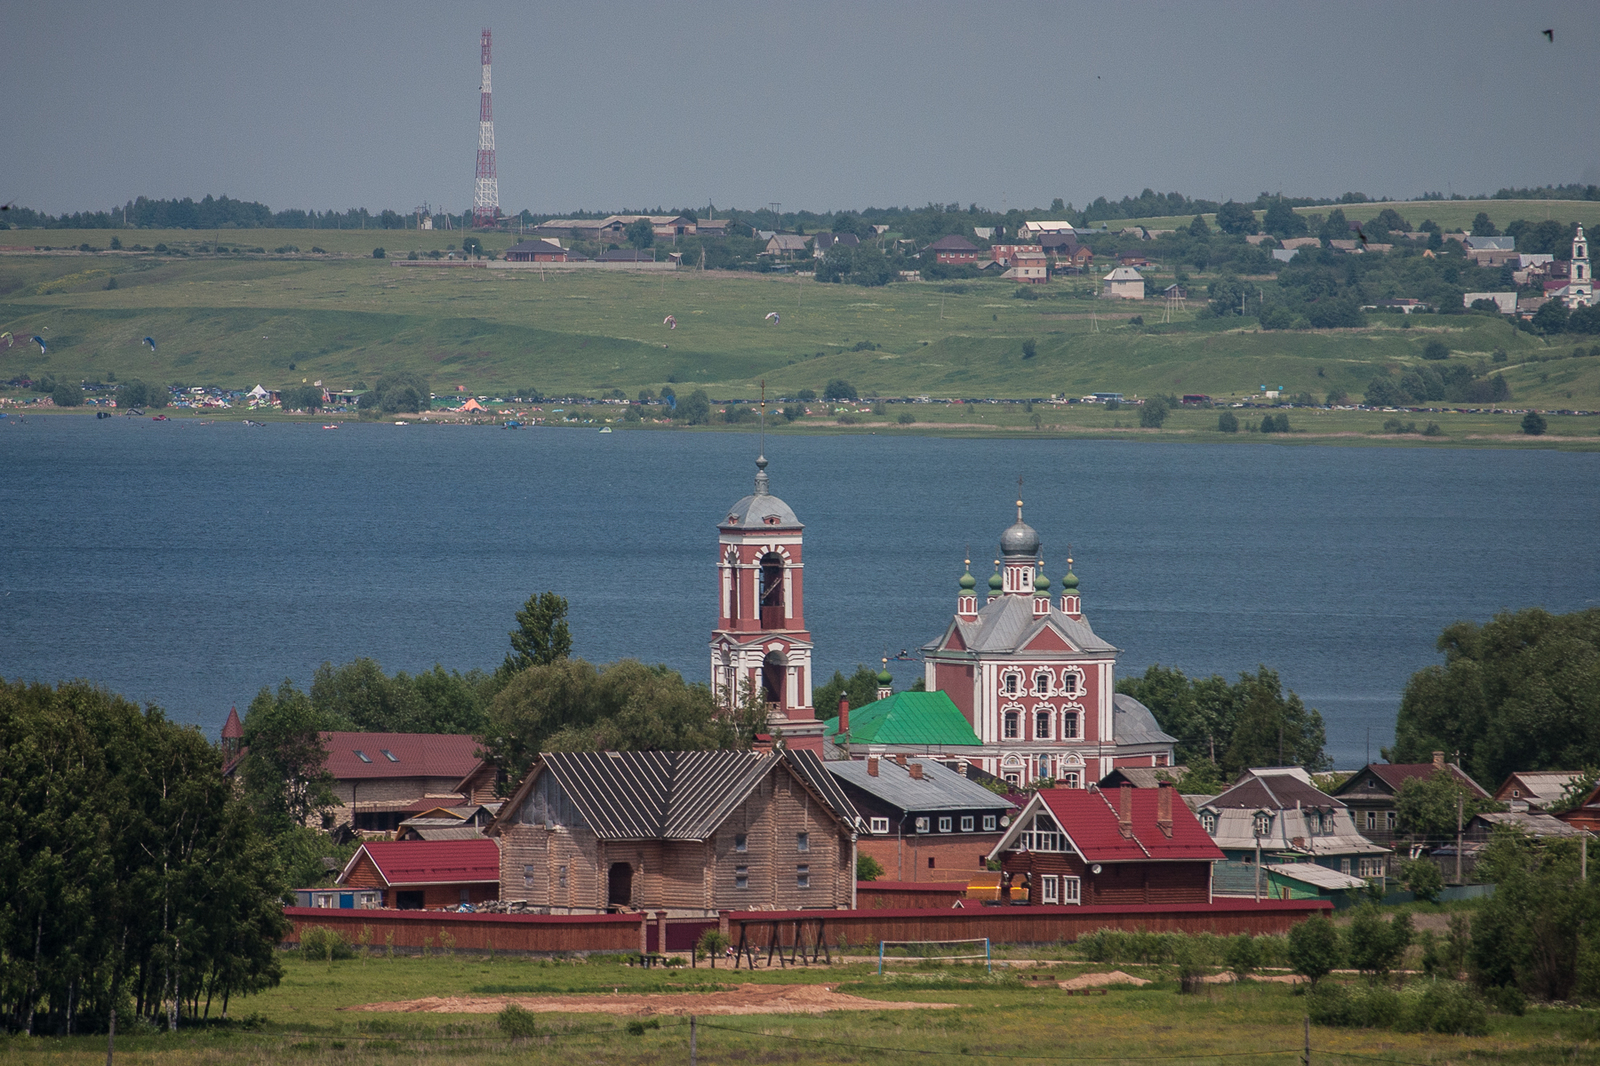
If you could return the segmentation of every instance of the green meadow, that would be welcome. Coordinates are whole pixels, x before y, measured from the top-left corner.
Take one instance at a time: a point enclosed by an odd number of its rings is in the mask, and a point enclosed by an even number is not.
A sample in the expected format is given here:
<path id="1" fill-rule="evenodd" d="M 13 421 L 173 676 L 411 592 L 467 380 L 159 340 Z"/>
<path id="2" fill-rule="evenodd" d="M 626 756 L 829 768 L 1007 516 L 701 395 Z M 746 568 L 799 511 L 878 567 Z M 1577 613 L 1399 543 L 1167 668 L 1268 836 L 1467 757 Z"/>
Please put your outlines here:
<path id="1" fill-rule="evenodd" d="M 1268 1064 L 1297 1062 L 1305 1042 L 1305 1000 L 1283 983 L 1211 984 L 1195 995 L 1179 995 L 1171 967 L 1061 963 L 1057 976 L 1118 968 L 1154 982 L 1144 987 L 1116 986 L 1102 995 L 1071 995 L 1051 985 L 1032 988 L 1005 974 L 990 978 L 980 968 L 915 969 L 880 979 L 870 965 L 799 968 L 783 971 L 640 970 L 606 958 L 560 962 L 474 956 L 352 959 L 327 964 L 288 954 L 280 987 L 231 1004 L 232 1023 L 184 1029 L 175 1034 L 144 1031 L 118 1033 L 117 1063 L 229 1066 L 235 1063 L 599 1063 L 674 1064 L 690 1062 L 688 1017 L 674 1014 L 537 1013 L 534 1036 L 507 1037 L 490 1014 L 352 1012 L 350 1006 L 433 997 L 492 995 L 687 993 L 735 990 L 746 984 L 835 984 L 841 993 L 895 1004 L 929 1004 L 928 1008 L 843 1010 L 817 1014 L 756 1014 L 697 1017 L 695 1060 L 700 1063 L 897 1063 L 981 1061 L 1216 1062 L 1241 1058 Z M 1491 1015 L 1489 1033 L 1478 1037 L 1311 1027 L 1313 1062 L 1419 1063 L 1593 1063 L 1600 1026 L 1593 1010 L 1535 1009 L 1522 1017 Z M 105 1062 L 105 1037 L 16 1037 L 0 1040 L 0 1062 L 49 1065 Z"/>

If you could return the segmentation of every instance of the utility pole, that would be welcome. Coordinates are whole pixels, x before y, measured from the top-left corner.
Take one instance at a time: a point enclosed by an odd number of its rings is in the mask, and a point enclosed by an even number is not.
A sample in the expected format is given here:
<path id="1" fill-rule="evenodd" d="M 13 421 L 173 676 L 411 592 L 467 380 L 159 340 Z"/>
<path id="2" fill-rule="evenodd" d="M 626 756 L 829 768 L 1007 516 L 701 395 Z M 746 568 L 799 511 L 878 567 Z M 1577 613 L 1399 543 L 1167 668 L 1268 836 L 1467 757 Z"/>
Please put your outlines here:
<path id="1" fill-rule="evenodd" d="M 1462 871 L 1462 831 L 1463 797 L 1458 790 L 1457 803 L 1457 827 L 1456 831 L 1455 874 L 1456 885 L 1463 884 Z"/>
<path id="2" fill-rule="evenodd" d="M 690 1031 L 689 1038 L 690 1066 L 697 1066 L 697 1024 L 695 1015 L 690 1015 L 689 1022 L 689 1027 Z"/>
<path id="3" fill-rule="evenodd" d="M 1311 1060 L 1310 1035 L 1310 1023 L 1309 1014 L 1304 1019 L 1304 1049 L 1301 1061 L 1304 1066 L 1310 1066 Z"/>
<path id="4" fill-rule="evenodd" d="M 1254 899 L 1258 904 L 1261 900 L 1261 832 L 1260 817 L 1259 813 L 1253 816 L 1253 822 L 1255 841 Z"/>

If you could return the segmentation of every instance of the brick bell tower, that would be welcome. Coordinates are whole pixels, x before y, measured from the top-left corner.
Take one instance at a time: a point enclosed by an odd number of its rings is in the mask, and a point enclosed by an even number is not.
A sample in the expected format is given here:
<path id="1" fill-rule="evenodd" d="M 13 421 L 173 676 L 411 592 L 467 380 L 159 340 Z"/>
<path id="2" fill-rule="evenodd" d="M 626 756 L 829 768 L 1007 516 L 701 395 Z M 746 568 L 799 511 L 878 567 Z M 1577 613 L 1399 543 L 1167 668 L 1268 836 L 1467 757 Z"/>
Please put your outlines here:
<path id="1" fill-rule="evenodd" d="M 718 565 L 719 621 L 710 641 L 712 686 L 720 701 L 729 706 L 738 701 L 747 684 L 765 695 L 771 732 L 788 748 L 821 752 L 823 723 L 817 720 L 811 702 L 813 643 L 804 621 L 803 592 L 802 525 L 786 502 L 770 494 L 764 454 L 757 458 L 754 492 L 734 503 L 719 526 Z"/>

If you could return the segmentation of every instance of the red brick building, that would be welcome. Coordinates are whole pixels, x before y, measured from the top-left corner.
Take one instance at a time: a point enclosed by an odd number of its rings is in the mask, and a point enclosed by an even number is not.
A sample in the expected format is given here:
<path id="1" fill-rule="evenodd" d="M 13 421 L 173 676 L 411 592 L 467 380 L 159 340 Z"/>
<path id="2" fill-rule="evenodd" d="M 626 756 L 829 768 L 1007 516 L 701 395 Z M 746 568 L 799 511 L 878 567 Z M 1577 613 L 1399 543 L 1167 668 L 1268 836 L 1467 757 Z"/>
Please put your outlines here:
<path id="1" fill-rule="evenodd" d="M 962 265 L 977 265 L 981 258 L 986 258 L 975 245 L 960 236 L 951 235 L 939 239 L 931 244 L 924 250 L 924 254 L 933 253 L 936 262 L 941 264 Z"/>
<path id="2" fill-rule="evenodd" d="M 1028 904 L 1104 906 L 1211 903 L 1211 863 L 1224 857 L 1172 786 L 1165 784 L 1155 789 L 1118 788 L 1114 794 L 1097 789 L 1047 789 L 1036 792 L 990 855 L 1001 860 L 1003 883 L 1023 887 Z"/>

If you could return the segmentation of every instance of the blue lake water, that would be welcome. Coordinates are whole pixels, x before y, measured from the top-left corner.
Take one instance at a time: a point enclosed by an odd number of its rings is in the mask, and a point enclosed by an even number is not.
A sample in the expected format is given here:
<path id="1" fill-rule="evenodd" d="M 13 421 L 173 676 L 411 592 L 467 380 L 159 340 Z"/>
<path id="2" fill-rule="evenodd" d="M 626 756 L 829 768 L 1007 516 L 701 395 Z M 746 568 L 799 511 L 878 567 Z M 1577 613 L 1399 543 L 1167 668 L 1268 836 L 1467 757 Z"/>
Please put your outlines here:
<path id="1" fill-rule="evenodd" d="M 599 662 L 632 655 L 705 680 L 715 607 L 716 520 L 752 486 L 754 434 L 348 425 L 331 432 L 313 426 L 14 417 L 0 420 L 0 674 L 13 679 L 89 678 L 215 734 L 230 708 L 286 676 L 305 686 L 318 663 L 371 655 L 387 669 L 492 668 L 503 658 L 514 612 L 530 594 L 552 588 L 568 598 L 576 653 Z M 1331 755 L 1351 766 L 1390 741 L 1399 694 L 1411 672 L 1439 660 L 1433 644 L 1445 624 L 1531 604 L 1562 612 L 1600 603 L 1600 455 L 1550 452 L 949 439 L 888 435 L 767 438 L 772 487 L 806 523 L 806 607 L 820 676 L 918 646 L 940 633 L 952 610 L 966 546 L 983 581 L 1023 477 L 1027 519 L 1043 536 L 1047 572 L 1058 580 L 1071 542 L 1087 615 L 1099 634 L 1123 649 L 1122 674 L 1159 662 L 1193 672 L 1234 674 L 1266 663 L 1327 719 Z M 891 662 L 900 687 L 921 674 L 917 662 Z"/>

